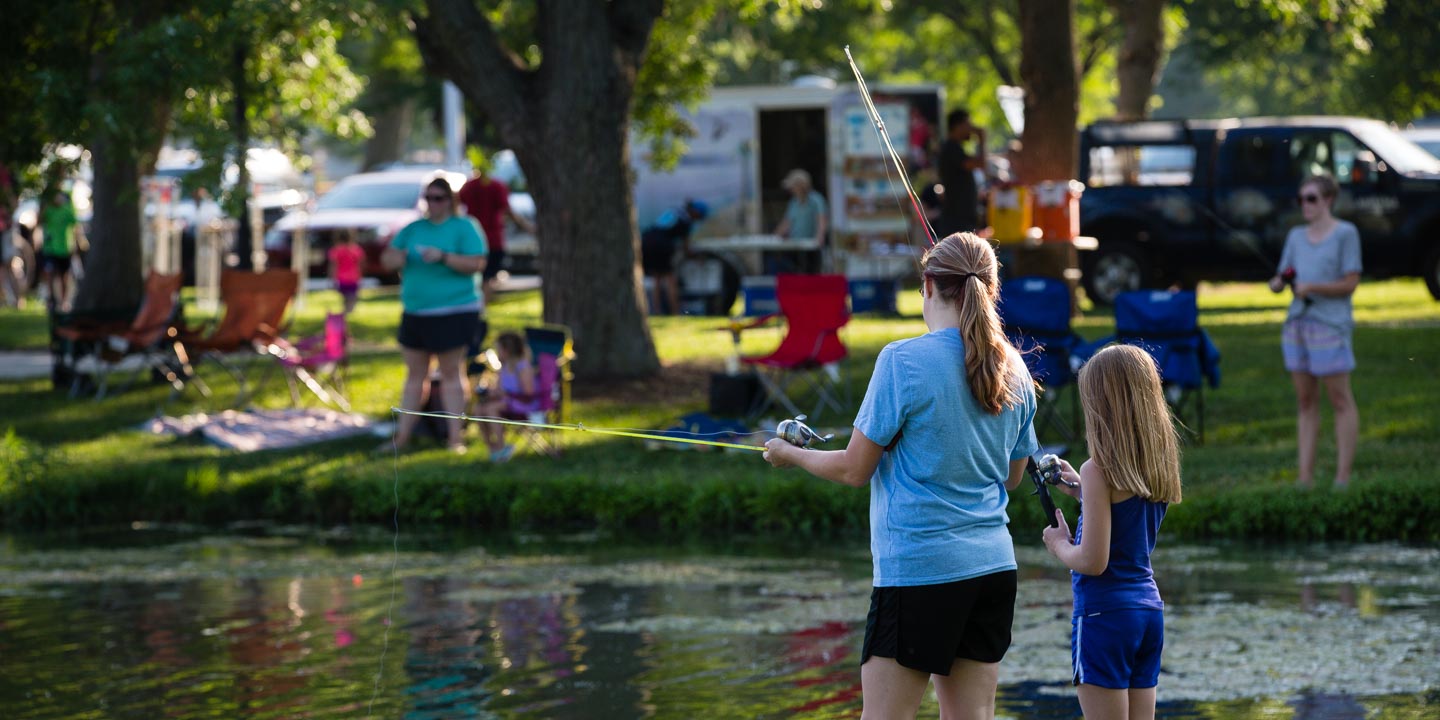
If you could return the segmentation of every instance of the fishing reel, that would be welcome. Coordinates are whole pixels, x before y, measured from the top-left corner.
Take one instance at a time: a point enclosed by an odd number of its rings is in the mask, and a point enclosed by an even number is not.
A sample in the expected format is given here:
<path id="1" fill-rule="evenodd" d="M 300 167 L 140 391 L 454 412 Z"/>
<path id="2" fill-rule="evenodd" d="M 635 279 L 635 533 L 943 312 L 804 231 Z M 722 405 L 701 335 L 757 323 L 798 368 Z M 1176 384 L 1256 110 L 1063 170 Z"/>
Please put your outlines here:
<path id="1" fill-rule="evenodd" d="M 1282 282 L 1291 289 L 1292 294 L 1295 290 L 1297 271 L 1292 267 L 1287 267 L 1281 275 Z M 1311 296 L 1307 295 L 1302 298 L 1304 306 L 1308 307 L 1312 304 L 1313 300 Z"/>
<path id="2" fill-rule="evenodd" d="M 1058 522 L 1055 518 L 1056 508 L 1049 493 L 1048 485 L 1062 485 L 1076 489 L 1079 485 L 1063 478 L 1061 465 L 1058 457 L 1052 454 L 1046 454 L 1037 462 L 1033 456 L 1027 459 L 1027 472 L 1035 488 L 1032 494 L 1039 496 L 1040 501 L 1048 523 L 1050 527 L 1058 527 Z"/>
<path id="3" fill-rule="evenodd" d="M 782 420 L 776 427 L 776 436 L 795 446 L 803 448 L 808 447 L 811 442 L 817 441 L 821 443 L 827 442 L 835 437 L 833 433 L 821 435 L 804 423 L 808 416 L 801 414 L 792 419 Z"/>

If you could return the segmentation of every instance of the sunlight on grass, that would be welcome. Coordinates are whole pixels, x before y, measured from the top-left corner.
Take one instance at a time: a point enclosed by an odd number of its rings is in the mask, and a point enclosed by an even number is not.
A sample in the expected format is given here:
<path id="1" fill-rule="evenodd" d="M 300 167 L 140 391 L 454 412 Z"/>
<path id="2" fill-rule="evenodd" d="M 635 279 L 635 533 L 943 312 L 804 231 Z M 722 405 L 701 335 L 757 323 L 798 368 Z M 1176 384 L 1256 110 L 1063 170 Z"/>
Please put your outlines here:
<path id="1" fill-rule="evenodd" d="M 52 392 L 45 380 L 0 383 L 1 425 L 55 453 L 58 473 L 80 476 L 102 467 L 107 473 L 146 477 L 170 474 L 209 463 L 217 464 L 227 482 L 248 483 L 260 478 L 304 478 L 313 483 L 369 478 L 392 483 L 393 461 L 369 454 L 378 439 L 365 438 L 281 453 L 234 454 L 193 440 L 154 436 L 132 431 L 167 406 L 168 387 L 145 385 L 99 403 Z M 1258 283 L 1201 285 L 1201 320 L 1222 352 L 1222 384 L 1205 392 L 1207 445 L 1184 448 L 1186 485 L 1223 487 L 1292 481 L 1295 451 L 1293 390 L 1279 360 L 1279 331 L 1287 301 Z M 1440 420 L 1436 378 L 1429 364 L 1440 349 L 1440 308 L 1418 280 L 1363 283 L 1356 297 L 1358 371 L 1352 379 L 1360 409 L 1362 442 L 1355 472 L 1360 483 L 1430 471 Z M 560 461 L 524 454 L 505 467 L 478 467 L 475 454 L 461 459 L 425 446 L 401 459 L 402 473 L 470 473 L 595 475 L 598 467 L 617 478 L 697 474 L 696 454 L 642 451 L 637 442 L 571 432 L 562 439 L 569 451 Z M 389 421 L 403 374 L 393 337 L 401 309 L 394 287 L 366 291 L 350 325 L 358 343 L 349 374 L 348 393 L 358 412 Z M 594 427 L 663 428 L 685 413 L 706 409 L 706 388 L 691 385 L 681 392 L 653 382 L 635 385 L 649 390 L 615 394 L 615 384 L 581 385 L 572 419 Z M 685 365 L 716 373 L 734 350 L 725 317 L 656 317 L 650 321 L 658 352 L 665 366 Z M 887 342 L 925 332 L 918 295 L 910 287 L 899 294 L 899 316 L 856 315 L 842 333 L 852 355 L 847 364 L 853 405 L 859 404 L 875 356 Z M 489 310 L 492 334 L 540 322 L 539 292 L 504 294 Z M 21 326 L 38 324 L 43 347 L 44 319 L 39 310 L 4 311 L 0 341 L 25 345 L 36 333 Z M 765 469 L 752 458 L 707 454 L 703 472 L 763 476 Z M 317 292 L 294 317 L 293 333 L 317 332 L 332 304 Z M 773 327 L 745 331 L 740 349 L 743 354 L 764 354 L 780 343 L 784 329 Z M 1113 318 L 1106 309 L 1090 308 L 1073 325 L 1091 341 L 1113 332 Z M 259 407 L 289 407 L 289 392 L 277 376 L 252 399 Z M 1334 452 L 1327 410 L 1320 441 L 1318 477 L 1333 472 Z M 248 357 L 251 378 L 264 374 L 266 358 Z M 822 418 L 821 424 L 847 427 L 851 414 Z"/>

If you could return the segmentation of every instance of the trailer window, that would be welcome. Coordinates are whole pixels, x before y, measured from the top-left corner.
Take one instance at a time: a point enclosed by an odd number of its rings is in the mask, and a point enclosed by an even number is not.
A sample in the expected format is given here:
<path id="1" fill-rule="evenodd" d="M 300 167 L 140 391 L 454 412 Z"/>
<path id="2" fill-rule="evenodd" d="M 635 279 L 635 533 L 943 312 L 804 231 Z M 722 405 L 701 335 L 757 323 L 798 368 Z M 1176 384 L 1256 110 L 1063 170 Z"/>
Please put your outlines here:
<path id="1" fill-rule="evenodd" d="M 1085 182 L 1092 187 L 1137 185 L 1142 186 L 1185 186 L 1193 182 L 1196 152 L 1194 147 L 1189 145 L 1138 145 L 1134 146 L 1107 146 L 1091 148 L 1089 160 L 1090 174 Z"/>

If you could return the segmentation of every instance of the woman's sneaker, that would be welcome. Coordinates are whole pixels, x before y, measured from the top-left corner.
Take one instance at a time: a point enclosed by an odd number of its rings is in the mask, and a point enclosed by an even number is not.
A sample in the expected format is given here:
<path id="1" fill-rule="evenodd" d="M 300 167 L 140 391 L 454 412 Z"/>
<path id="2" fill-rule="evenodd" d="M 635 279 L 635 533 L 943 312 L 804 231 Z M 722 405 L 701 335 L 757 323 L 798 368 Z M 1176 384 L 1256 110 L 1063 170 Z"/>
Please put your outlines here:
<path id="1" fill-rule="evenodd" d="M 515 448 L 513 445 L 506 445 L 500 449 L 491 452 L 490 457 L 491 462 L 496 463 L 504 463 L 510 460 L 514 454 Z"/>

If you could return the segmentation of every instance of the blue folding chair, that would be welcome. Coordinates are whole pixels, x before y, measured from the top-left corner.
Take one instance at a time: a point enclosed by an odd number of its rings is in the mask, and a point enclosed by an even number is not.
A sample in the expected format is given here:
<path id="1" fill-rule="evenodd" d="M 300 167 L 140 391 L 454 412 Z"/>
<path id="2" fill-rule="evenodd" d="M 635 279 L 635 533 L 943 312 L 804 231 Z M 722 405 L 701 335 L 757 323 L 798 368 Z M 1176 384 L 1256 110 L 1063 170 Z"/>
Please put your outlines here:
<path id="1" fill-rule="evenodd" d="M 1189 417 L 1197 428 L 1190 431 L 1200 444 L 1204 443 L 1204 385 L 1208 382 L 1211 388 L 1218 387 L 1220 380 L 1220 353 L 1205 330 L 1199 326 L 1196 296 L 1193 291 L 1138 290 L 1121 293 L 1115 300 L 1116 335 L 1086 347 L 1081 352 L 1087 357 L 1112 340 L 1137 346 L 1145 350 L 1155 359 L 1168 401 L 1179 420 L 1189 430 Z"/>
<path id="2" fill-rule="evenodd" d="M 1048 426 L 1067 443 L 1081 441 L 1078 396 L 1073 390 L 1074 374 L 1070 357 L 1084 340 L 1071 329 L 1071 298 L 1069 286 L 1064 280 L 1050 277 L 1030 276 L 1007 280 L 1001 284 L 998 308 L 1008 341 L 1021 352 L 1032 377 L 1042 386 L 1035 422 L 1037 435 Z M 1062 395 L 1069 395 L 1069 423 L 1061 410 Z"/>

